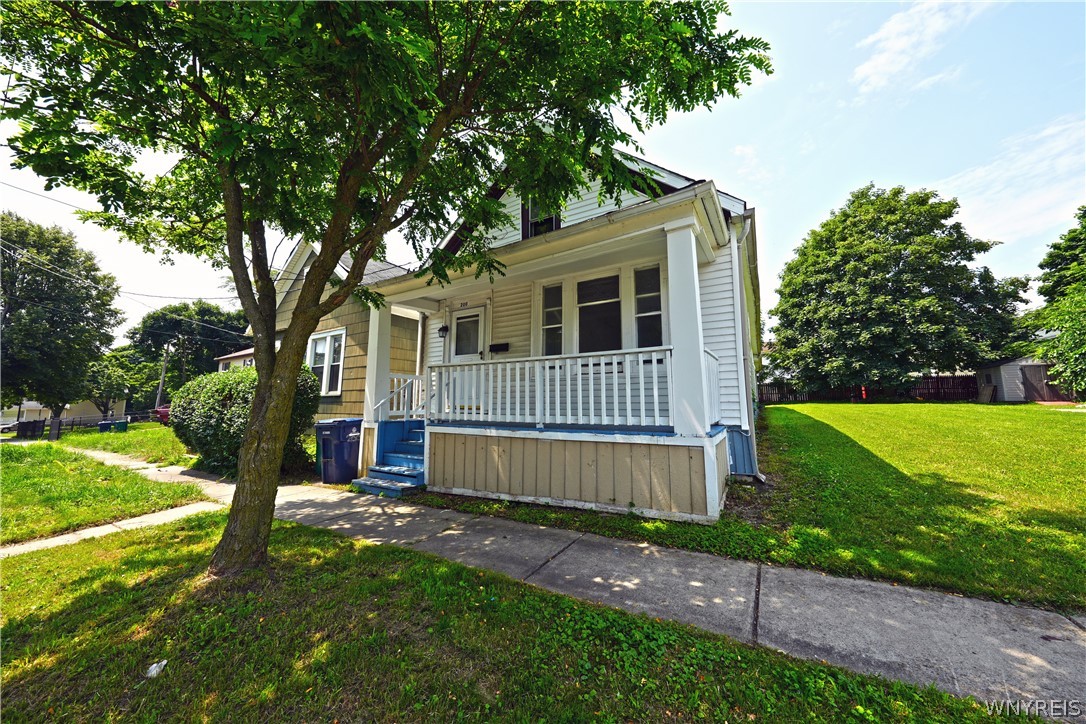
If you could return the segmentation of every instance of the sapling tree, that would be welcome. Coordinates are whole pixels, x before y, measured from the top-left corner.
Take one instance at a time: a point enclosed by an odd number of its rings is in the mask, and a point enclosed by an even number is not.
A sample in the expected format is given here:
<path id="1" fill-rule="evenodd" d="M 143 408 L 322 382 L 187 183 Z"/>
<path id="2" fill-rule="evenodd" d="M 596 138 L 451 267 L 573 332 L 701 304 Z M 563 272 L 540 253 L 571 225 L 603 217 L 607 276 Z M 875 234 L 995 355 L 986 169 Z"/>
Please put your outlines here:
<path id="1" fill-rule="evenodd" d="M 226 530 L 212 557 L 211 572 L 225 574 L 265 562 L 277 479 L 295 386 L 309 336 L 320 319 L 354 295 L 379 305 L 381 298 L 360 285 L 369 260 L 384 255 L 387 232 L 401 230 L 436 282 L 447 282 L 450 270 L 500 273 L 483 239 L 505 215 L 488 191 L 496 182 L 551 208 L 598 178 L 606 198 L 642 183 L 617 157 L 614 147 L 636 145 L 634 133 L 665 121 L 673 111 L 688 111 L 736 94 L 755 72 L 769 72 L 768 44 L 727 29 L 725 3 L 147 3 L 111 4 L 17 1 L 4 4 L 2 51 L 13 80 L 4 114 L 21 122 L 10 143 L 18 165 L 31 168 L 51 184 L 71 185 L 97 195 L 103 211 L 88 216 L 146 248 L 205 255 L 228 266 L 252 332 L 259 380 L 238 461 L 238 484 Z M 315 243 L 319 250 L 304 279 L 295 310 L 275 349 L 275 292 L 267 240 L 269 230 Z M 475 231 L 454 255 L 431 250 L 457 216 Z M 170 155 L 168 171 L 143 173 L 138 160 L 151 151 Z M 353 261 L 338 285 L 326 286 L 344 254 Z"/>

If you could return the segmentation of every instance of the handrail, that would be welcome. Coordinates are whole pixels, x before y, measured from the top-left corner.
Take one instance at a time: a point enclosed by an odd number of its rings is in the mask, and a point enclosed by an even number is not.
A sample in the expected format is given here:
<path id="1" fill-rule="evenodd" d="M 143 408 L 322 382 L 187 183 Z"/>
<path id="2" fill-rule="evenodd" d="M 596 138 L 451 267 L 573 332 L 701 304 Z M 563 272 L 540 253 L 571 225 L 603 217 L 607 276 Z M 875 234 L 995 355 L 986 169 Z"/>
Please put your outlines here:
<path id="1" fill-rule="evenodd" d="M 625 349 L 563 355 L 558 355 L 512 358 L 445 363 L 427 365 L 429 369 L 445 368 L 469 365 L 485 365 L 509 363 L 543 361 L 547 362 L 578 359 L 589 357 L 598 357 L 615 356 L 629 354 L 647 354 L 657 352 L 669 352 L 673 350 L 672 345 L 641 348 Z"/>
<path id="2" fill-rule="evenodd" d="M 395 377 L 406 378 L 404 382 L 393 390 L 390 394 L 383 399 L 374 406 L 374 411 L 379 410 L 395 397 L 412 384 L 417 381 L 421 382 L 424 378 L 420 375 L 395 375 Z"/>

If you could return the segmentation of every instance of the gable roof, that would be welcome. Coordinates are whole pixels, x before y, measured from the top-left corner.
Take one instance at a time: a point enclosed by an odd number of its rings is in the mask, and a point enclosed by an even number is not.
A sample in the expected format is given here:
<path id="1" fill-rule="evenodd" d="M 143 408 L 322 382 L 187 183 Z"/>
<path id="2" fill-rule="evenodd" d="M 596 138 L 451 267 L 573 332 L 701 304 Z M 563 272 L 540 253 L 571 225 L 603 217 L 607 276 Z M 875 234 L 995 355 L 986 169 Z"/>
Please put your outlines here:
<path id="1" fill-rule="evenodd" d="M 644 189 L 647 193 L 655 186 L 659 193 L 652 193 L 652 198 L 660 198 L 702 183 L 704 179 L 696 179 L 671 170 L 625 151 L 616 152 L 629 169 L 644 182 Z M 466 238 L 473 230 L 462 220 L 438 247 L 455 254 L 461 247 Z M 747 208 L 745 201 L 729 194 L 717 191 L 718 200 L 727 218 L 732 214 L 744 214 Z M 490 187 L 487 194 L 490 199 L 501 199 L 509 189 L 497 182 Z"/>
<path id="2" fill-rule="evenodd" d="M 304 264 L 312 254 L 319 253 L 319 244 L 299 240 L 275 281 L 276 295 L 276 309 L 281 304 L 284 296 L 294 282 L 305 273 Z M 370 259 L 360 285 L 366 286 L 409 273 L 409 268 L 390 262 Z M 349 272 L 352 259 L 351 254 L 347 253 L 340 258 L 336 265 L 337 277 L 344 278 Z"/>

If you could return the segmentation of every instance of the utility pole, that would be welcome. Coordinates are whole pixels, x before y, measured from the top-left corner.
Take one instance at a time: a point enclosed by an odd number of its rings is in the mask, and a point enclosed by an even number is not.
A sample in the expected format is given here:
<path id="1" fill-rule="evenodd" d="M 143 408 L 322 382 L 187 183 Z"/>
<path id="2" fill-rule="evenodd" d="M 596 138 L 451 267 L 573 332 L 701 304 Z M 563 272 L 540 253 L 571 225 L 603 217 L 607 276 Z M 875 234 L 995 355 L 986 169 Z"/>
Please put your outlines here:
<path id="1" fill-rule="evenodd" d="M 170 342 L 167 342 L 164 348 L 164 354 L 162 368 L 156 397 L 155 408 L 161 407 L 162 396 L 170 347 Z"/>

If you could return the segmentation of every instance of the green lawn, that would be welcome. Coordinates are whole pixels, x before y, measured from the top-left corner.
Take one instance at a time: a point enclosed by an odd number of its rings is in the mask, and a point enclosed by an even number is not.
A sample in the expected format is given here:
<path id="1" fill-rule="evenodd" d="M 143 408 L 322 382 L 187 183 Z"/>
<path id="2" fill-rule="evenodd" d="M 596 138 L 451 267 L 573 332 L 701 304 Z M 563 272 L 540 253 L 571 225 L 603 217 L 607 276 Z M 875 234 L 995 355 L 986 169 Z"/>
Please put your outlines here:
<path id="1" fill-rule="evenodd" d="M 197 460 L 177 438 L 172 429 L 156 422 L 130 424 L 127 432 L 98 433 L 97 428 L 81 428 L 71 431 L 64 431 L 61 440 L 63 444 L 76 448 L 102 450 L 131 456 L 152 463 L 158 463 L 164 465 L 191 465 Z"/>
<path id="2" fill-rule="evenodd" d="M 37 443 L 30 445 L 0 444 L 0 543 L 6 544 L 55 535 L 69 531 L 166 509 L 206 498 L 196 485 L 151 482 L 136 472 L 102 464 L 84 455 L 47 443 Z"/>
<path id="3" fill-rule="evenodd" d="M 203 572 L 226 519 L 223 513 L 194 516 L 176 523 L 14 557 L 3 564 L 2 671 L 5 719 L 141 720 L 344 721 L 554 720 L 647 721 L 701 718 L 718 721 L 965 721 L 985 718 L 982 706 L 938 692 L 798 660 L 688 628 L 591 605 L 407 549 L 357 543 L 322 530 L 277 522 L 272 534 L 270 570 L 229 579 L 208 579 Z M 160 677 L 145 680 L 144 669 L 161 659 L 168 662 Z"/>
<path id="4" fill-rule="evenodd" d="M 729 491 L 728 510 L 717 525 L 708 526 L 432 494 L 413 499 L 428 504 L 728 556 L 945 589 L 975 596 L 1019 601 L 1074 611 L 1086 610 L 1086 415 L 1039 406 L 998 406 L 967 404 L 807 404 L 768 406 L 759 440 L 761 465 L 775 486 L 768 496 L 734 484 Z M 754 522 L 734 511 L 751 507 L 762 512 Z"/>

